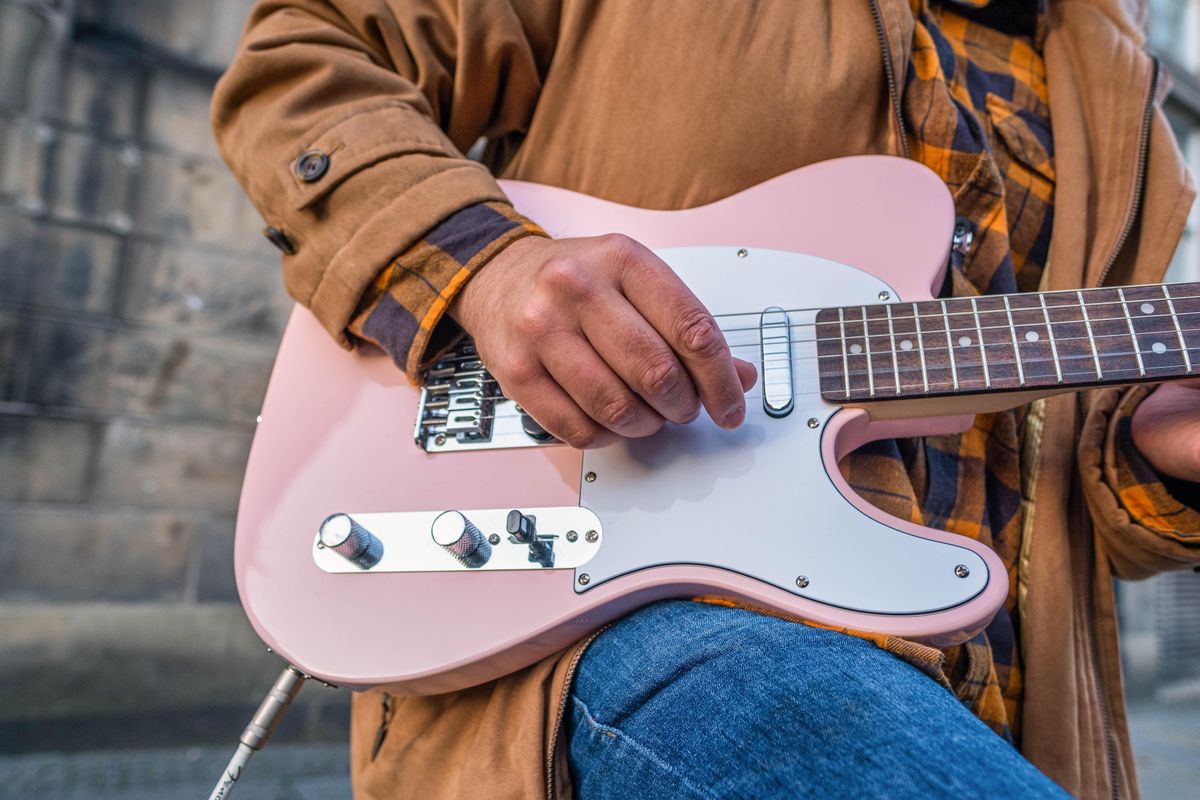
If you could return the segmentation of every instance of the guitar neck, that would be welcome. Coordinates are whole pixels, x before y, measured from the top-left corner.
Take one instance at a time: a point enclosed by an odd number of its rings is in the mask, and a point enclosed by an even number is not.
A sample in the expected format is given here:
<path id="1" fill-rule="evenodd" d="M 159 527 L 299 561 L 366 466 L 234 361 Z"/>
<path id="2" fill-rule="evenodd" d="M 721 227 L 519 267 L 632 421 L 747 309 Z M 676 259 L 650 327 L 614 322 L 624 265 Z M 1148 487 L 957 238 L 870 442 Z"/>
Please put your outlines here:
<path id="1" fill-rule="evenodd" d="M 1175 379 L 1200 374 L 1200 282 L 977 297 L 824 309 L 816 317 L 821 394 L 827 402 L 848 405 L 979 395 L 986 393 L 1049 394 L 1061 391 Z"/>

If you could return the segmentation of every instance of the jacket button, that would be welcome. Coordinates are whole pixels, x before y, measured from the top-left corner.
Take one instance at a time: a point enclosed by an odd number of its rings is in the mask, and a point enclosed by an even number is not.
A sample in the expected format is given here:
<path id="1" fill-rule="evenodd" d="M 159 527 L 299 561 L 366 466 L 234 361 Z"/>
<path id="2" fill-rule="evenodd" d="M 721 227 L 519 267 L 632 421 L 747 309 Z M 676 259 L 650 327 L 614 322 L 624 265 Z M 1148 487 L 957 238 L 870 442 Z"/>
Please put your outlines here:
<path id="1" fill-rule="evenodd" d="M 284 232 L 277 228 L 272 226 L 268 226 L 263 229 L 263 235 L 275 246 L 285 254 L 290 255 L 296 253 L 296 248 L 294 244 Z"/>
<path id="2" fill-rule="evenodd" d="M 311 183 L 317 181 L 327 172 L 330 161 L 329 157 L 325 152 L 318 150 L 311 150 L 302 154 L 295 163 L 295 173 L 302 181 Z"/>

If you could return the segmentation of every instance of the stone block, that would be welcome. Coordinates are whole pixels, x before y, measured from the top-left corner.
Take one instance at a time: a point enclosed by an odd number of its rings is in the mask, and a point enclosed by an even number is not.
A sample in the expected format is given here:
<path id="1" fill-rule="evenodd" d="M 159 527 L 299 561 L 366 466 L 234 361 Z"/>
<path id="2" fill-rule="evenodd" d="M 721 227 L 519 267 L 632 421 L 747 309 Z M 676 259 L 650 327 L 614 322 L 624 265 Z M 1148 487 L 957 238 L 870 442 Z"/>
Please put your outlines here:
<path id="1" fill-rule="evenodd" d="M 14 400 L 14 394 L 17 389 L 17 372 L 19 360 L 26 355 L 19 346 L 19 338 L 25 321 L 12 313 L 0 312 L 0 401 Z"/>
<path id="2" fill-rule="evenodd" d="M 89 47 L 77 46 L 69 49 L 65 66 L 64 87 L 65 95 L 62 103 L 52 111 L 55 118 L 92 130 L 109 138 L 129 138 L 135 136 L 137 125 L 137 105 L 147 76 L 144 70 L 130 68 L 129 60 Z"/>
<path id="3" fill-rule="evenodd" d="M 21 687 L 19 692 L 6 692 L 0 707 L 0 722 L 27 719 L 65 719 L 92 714 L 147 714 L 170 709 L 200 709 L 258 701 L 283 665 L 279 659 L 267 653 L 237 605 L 108 604 L 83 604 L 0 604 L 0 686 Z"/>
<path id="4" fill-rule="evenodd" d="M 52 16 L 26 3 L 0 3 L 0 108 L 29 110 L 35 113 L 40 109 L 38 89 L 44 88 L 47 69 L 54 66 L 54 41 L 56 33 Z"/>
<path id="5" fill-rule="evenodd" d="M 18 117 L 6 118 L 0 115 L 0 202 L 13 205 L 24 212 L 32 214 L 44 214 L 48 208 L 46 186 L 48 182 L 49 150 L 57 135 L 55 129 L 44 123 L 35 123 L 30 118 Z"/>
<path id="6" fill-rule="evenodd" d="M 78 421 L 0 414 L 0 500 L 32 502 L 82 502 L 89 497 L 91 478 L 90 464 L 96 436 L 91 423 Z"/>
<path id="7" fill-rule="evenodd" d="M 178 602 L 188 598 L 190 573 L 197 568 L 208 539 L 228 538 L 231 520 L 198 515 L 82 508 L 74 510 L 20 508 L 0 510 L 0 602 Z"/>
<path id="8" fill-rule="evenodd" d="M 115 236 L 39 221 L 5 208 L 0 208 L 0 301 L 22 305 L 27 304 L 65 310 L 113 314 L 118 280 L 119 241 Z"/>
<path id="9" fill-rule="evenodd" d="M 178 156 L 155 152 L 146 156 L 135 217 L 136 230 L 149 236 L 177 240 L 184 240 L 242 252 L 250 248 L 261 253 L 261 219 L 245 197 L 239 185 L 222 163 L 208 159 Z"/>
<path id="10" fill-rule="evenodd" d="M 166 3 L 159 0 L 83 0 L 79 6 L 80 17 L 107 30 L 144 40 L 169 51 L 177 57 L 205 67 L 221 70 L 232 58 L 241 29 L 254 0 L 207 0 L 203 2 L 182 2 Z"/>
<path id="11" fill-rule="evenodd" d="M 169 330 L 109 330 L 92 325 L 54 320 L 39 320 L 33 342 L 33 368 L 26 400 L 39 404 L 67 406 L 146 416 L 252 423 L 260 409 L 276 348 L 270 343 L 243 342 L 225 337 L 180 334 Z"/>
<path id="12" fill-rule="evenodd" d="M 134 177 L 141 165 L 141 150 L 131 145 L 116 145 L 77 133 L 60 132 L 53 152 L 51 208 L 56 215 L 65 220 L 83 220 L 107 226 L 118 232 L 129 230 Z"/>
<path id="13" fill-rule="evenodd" d="M 187 589 L 194 595 L 188 598 L 201 603 L 232 603 L 238 600 L 234 569 L 234 518 L 230 517 L 220 524 L 215 521 L 206 527 L 193 546 L 189 574 L 193 581 Z"/>
<path id="14" fill-rule="evenodd" d="M 216 161 L 220 159 L 208 120 L 208 112 L 212 89 L 210 83 L 176 72 L 159 70 L 152 73 L 149 80 L 144 134 L 148 141 L 162 148 L 188 155 L 204 157 Z"/>
<path id="15" fill-rule="evenodd" d="M 195 332 L 222 332 L 242 338 L 274 344 L 278 341 L 293 304 L 283 289 L 277 252 L 264 241 L 254 254 L 231 255 L 200 247 L 137 242 L 129 250 L 123 306 L 125 316 L 152 325 Z"/>
<path id="16" fill-rule="evenodd" d="M 107 425 L 101 445 L 94 500 L 140 507 L 206 511 L 213 515 L 231 514 L 235 512 L 252 431 L 207 424 L 188 424 L 160 425 L 117 419 Z"/>

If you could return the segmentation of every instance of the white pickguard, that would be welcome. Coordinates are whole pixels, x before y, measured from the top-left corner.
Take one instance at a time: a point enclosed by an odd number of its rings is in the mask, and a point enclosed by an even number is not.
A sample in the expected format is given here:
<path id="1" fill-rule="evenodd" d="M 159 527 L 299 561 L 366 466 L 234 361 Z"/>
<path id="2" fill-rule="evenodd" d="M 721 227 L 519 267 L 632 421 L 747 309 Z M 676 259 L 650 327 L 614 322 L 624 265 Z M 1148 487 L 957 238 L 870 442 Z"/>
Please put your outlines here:
<path id="1" fill-rule="evenodd" d="M 837 408 L 820 399 L 813 328 L 808 327 L 818 308 L 878 302 L 882 291 L 899 301 L 893 289 L 866 272 L 820 258 L 781 251 L 753 250 L 740 257 L 736 247 L 694 247 L 658 251 L 727 330 L 727 337 L 734 354 L 759 366 L 758 312 L 772 306 L 811 311 L 791 312 L 795 409 L 783 419 L 768 416 L 761 405 L 761 382 L 749 392 L 746 422 L 736 431 L 722 431 L 705 416 L 685 426 L 670 425 L 652 438 L 628 440 L 584 454 L 583 470 L 596 478 L 581 485 L 581 504 L 599 516 L 604 528 L 604 546 L 575 573 L 590 576 L 585 586 L 576 581 L 576 592 L 585 592 L 611 578 L 650 566 L 685 563 L 711 565 L 751 576 L 798 595 L 841 608 L 880 614 L 920 614 L 958 606 L 983 590 L 989 577 L 985 561 L 966 548 L 924 539 L 890 528 L 853 507 L 829 480 L 821 455 L 821 437 Z M 955 573 L 960 564 L 970 571 L 964 579 Z"/>

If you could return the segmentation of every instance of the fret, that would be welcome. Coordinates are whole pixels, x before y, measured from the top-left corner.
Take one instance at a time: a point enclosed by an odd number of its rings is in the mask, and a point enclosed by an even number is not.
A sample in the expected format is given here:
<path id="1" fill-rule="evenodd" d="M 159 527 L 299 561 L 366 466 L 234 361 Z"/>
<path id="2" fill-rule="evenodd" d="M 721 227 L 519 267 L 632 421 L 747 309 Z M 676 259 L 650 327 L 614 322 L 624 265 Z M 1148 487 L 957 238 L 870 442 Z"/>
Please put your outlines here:
<path id="1" fill-rule="evenodd" d="M 1045 294 L 1038 294 L 1039 300 L 1042 310 L 1047 330 L 1056 377 L 1058 383 L 1063 383 L 1063 377 L 1061 363 L 1059 357 L 1058 348 L 1045 297 Z"/>
<path id="2" fill-rule="evenodd" d="M 1137 350 L 1142 359 L 1145 375 L 1152 377 L 1169 376 L 1187 372 L 1186 348 L 1182 349 L 1178 345 L 1181 333 L 1176 330 L 1177 321 L 1163 286 L 1141 286 L 1124 288 L 1127 312 L 1135 330 L 1134 339 Z"/>
<path id="3" fill-rule="evenodd" d="M 1093 356 L 1097 378 L 1103 380 L 1103 373 L 1093 331 L 1082 291 L 1077 291 L 1076 295 L 1078 299 L 1086 330 Z"/>
<path id="4" fill-rule="evenodd" d="M 1188 357 L 1188 364 L 1195 365 L 1200 364 L 1200 283 L 1170 285 L 1170 295 L 1180 333 L 1185 343 L 1185 352 Z"/>
<path id="5" fill-rule="evenodd" d="M 984 351 L 983 364 L 987 367 L 986 378 L 989 388 L 1004 389 L 1015 389 L 1021 387 L 1022 375 L 1013 333 L 1004 296 L 983 296 L 973 298 L 972 303 L 978 324 L 977 328 Z"/>
<path id="6" fill-rule="evenodd" d="M 912 303 L 913 315 L 917 346 L 920 359 L 920 368 L 922 376 L 923 386 L 923 392 L 927 394 L 929 391 L 929 378 L 926 359 L 925 350 L 920 321 L 920 315 L 917 303 Z"/>
<path id="7" fill-rule="evenodd" d="M 1133 344 L 1133 348 L 1137 361 L 1139 374 L 1145 376 L 1145 367 L 1140 348 L 1137 342 L 1136 333 L 1125 296 L 1124 289 L 1117 289 L 1124 312 L 1125 318 L 1128 323 L 1131 340 Z"/>
<path id="8" fill-rule="evenodd" d="M 815 333 L 818 358 L 818 368 L 822 394 L 825 395 L 831 391 L 831 387 L 836 387 L 836 397 L 834 401 L 852 399 L 854 385 L 851 356 L 851 348 L 855 346 L 849 333 L 849 322 L 844 308 L 837 308 L 836 313 L 831 309 L 818 315 L 815 327 Z"/>
<path id="9" fill-rule="evenodd" d="M 1187 374 L 1191 374 L 1193 370 L 1191 359 L 1176 310 L 1171 296 L 1169 284 L 1163 284 L 1162 289 L 1180 346 Z"/>
<path id="10" fill-rule="evenodd" d="M 895 329 L 891 305 L 886 306 L 889 336 L 891 349 L 895 388 L 895 394 L 901 394 L 901 385 L 899 367 L 898 349 L 895 336 Z"/>
<path id="11" fill-rule="evenodd" d="M 1033 387 L 1044 387 L 1059 384 L 1059 371 L 1057 359 L 1050 346 L 1051 336 L 1043 310 L 1041 296 L 1034 294 L 1020 294 L 1008 296 L 1018 342 L 1018 351 L 1025 377 L 1025 385 Z"/>
<path id="12" fill-rule="evenodd" d="M 990 377 L 984 338 L 977 302 L 975 297 L 971 297 L 970 300 L 978 339 L 977 339 L 980 352 L 985 388 L 991 388 L 992 383 Z"/>
<path id="13" fill-rule="evenodd" d="M 893 346 L 893 353 L 897 374 L 897 394 L 923 391 L 923 377 L 918 379 L 918 374 L 922 374 L 922 348 L 917 329 L 918 322 L 914 315 L 914 304 L 897 304 L 888 307 L 890 315 L 889 323 L 891 327 Z"/>
<path id="14" fill-rule="evenodd" d="M 1088 332 L 1088 326 L 1084 319 L 1084 309 L 1077 292 L 1055 292 L 1042 294 L 1041 299 L 1044 315 L 1048 318 L 1058 371 L 1055 378 L 1061 375 L 1060 383 L 1074 384 L 1097 381 L 1095 365 L 1096 359 L 1094 352 L 1095 343 Z"/>
<path id="15" fill-rule="evenodd" d="M 947 344 L 946 348 L 948 353 L 953 383 L 953 390 L 959 391 L 959 383 L 957 367 L 957 362 L 955 354 L 946 302 L 943 299 L 940 304 L 945 330 Z"/>
<path id="16" fill-rule="evenodd" d="M 915 309 L 914 329 L 919 331 L 918 337 L 919 359 L 923 369 L 922 386 L 926 394 L 944 394 L 957 390 L 956 375 L 952 368 L 950 340 L 945 332 L 946 318 L 942 311 L 941 301 L 930 300 L 913 304 Z"/>
<path id="17" fill-rule="evenodd" d="M 1020 354 L 1017 336 L 1017 330 L 1013 318 L 1011 306 L 1009 302 L 1008 296 L 1004 296 L 1004 305 L 1009 327 L 1011 330 L 1015 364 L 1018 374 L 1019 385 L 1023 387 L 1026 383 L 1022 361 Z"/>
<path id="18" fill-rule="evenodd" d="M 1131 339 L 1122 301 L 1117 290 L 1110 287 L 1083 291 L 1092 331 L 1092 339 L 1099 357 L 1101 372 L 1107 380 L 1126 380 L 1139 375 L 1138 366 L 1134 353 L 1136 348 Z"/>
<path id="19" fill-rule="evenodd" d="M 869 391 L 871 397 L 875 397 L 875 382 L 872 364 L 872 355 L 868 322 L 867 306 L 862 307 L 862 321 L 864 333 L 863 337 L 865 342 Z"/>

